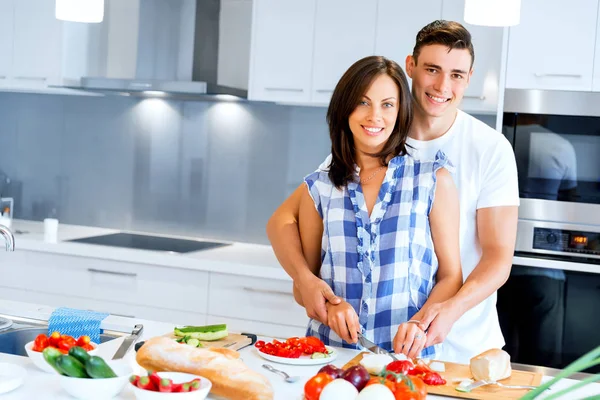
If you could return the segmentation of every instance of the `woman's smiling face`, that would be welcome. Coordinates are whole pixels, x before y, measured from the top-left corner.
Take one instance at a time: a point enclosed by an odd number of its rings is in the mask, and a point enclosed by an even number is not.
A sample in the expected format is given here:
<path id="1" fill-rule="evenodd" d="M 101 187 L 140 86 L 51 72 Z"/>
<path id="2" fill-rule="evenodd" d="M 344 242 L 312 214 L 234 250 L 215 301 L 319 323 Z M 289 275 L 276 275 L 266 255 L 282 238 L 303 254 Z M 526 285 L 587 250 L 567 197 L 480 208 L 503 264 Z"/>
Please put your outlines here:
<path id="1" fill-rule="evenodd" d="M 365 153 L 375 153 L 380 152 L 393 131 L 398 115 L 399 89 L 394 80 L 386 74 L 382 74 L 374 80 L 349 118 L 349 126 L 352 132 L 356 150 Z"/>

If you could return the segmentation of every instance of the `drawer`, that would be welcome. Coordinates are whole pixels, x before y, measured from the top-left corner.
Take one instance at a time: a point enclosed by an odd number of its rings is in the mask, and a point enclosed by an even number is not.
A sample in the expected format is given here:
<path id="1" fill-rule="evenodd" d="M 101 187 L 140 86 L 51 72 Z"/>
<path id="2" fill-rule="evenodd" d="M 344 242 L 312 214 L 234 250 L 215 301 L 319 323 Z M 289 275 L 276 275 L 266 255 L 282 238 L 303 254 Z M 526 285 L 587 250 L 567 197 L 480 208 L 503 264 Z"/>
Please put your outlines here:
<path id="1" fill-rule="evenodd" d="M 295 301 L 293 297 L 291 281 L 246 277 L 210 272 L 208 315 L 236 318 L 251 321 L 258 321 L 281 325 L 295 326 L 305 328 L 309 321 L 304 308 L 299 306 Z"/>
<path id="2" fill-rule="evenodd" d="M 20 289 L 4 288 L 0 290 L 0 299 L 47 305 L 53 307 L 67 307 L 105 312 L 118 316 L 170 323 L 177 325 L 205 325 L 207 316 L 204 314 L 192 313 L 183 311 L 162 309 L 154 307 L 149 307 L 97 300 L 86 298 L 74 297 L 70 297 L 62 295 L 38 292 L 36 293 Z"/>
<path id="3" fill-rule="evenodd" d="M 122 304 L 126 304 L 157 307 L 163 309 L 178 310 L 201 314 L 207 314 L 208 272 L 179 269 L 150 265 L 121 262 L 91 258 L 36 252 L 22 251 L 10 253 L 0 255 L 0 271 L 4 277 L 0 282 L 0 286 L 60 295 L 94 299 Z"/>
<path id="4" fill-rule="evenodd" d="M 291 326 L 252 321 L 233 318 L 208 315 L 207 320 L 207 324 L 227 324 L 229 332 L 238 333 L 252 333 L 261 336 L 265 336 L 283 339 L 286 339 L 290 337 L 302 337 L 306 335 L 306 327 Z"/>

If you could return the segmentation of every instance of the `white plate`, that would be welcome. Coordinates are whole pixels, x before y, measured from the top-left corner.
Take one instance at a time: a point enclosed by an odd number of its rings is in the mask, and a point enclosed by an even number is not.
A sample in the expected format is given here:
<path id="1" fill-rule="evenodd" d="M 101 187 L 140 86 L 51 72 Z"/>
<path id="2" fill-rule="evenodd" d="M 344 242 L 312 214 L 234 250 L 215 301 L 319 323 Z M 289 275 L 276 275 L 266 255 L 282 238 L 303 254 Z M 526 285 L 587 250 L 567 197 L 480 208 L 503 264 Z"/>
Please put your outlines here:
<path id="1" fill-rule="evenodd" d="M 6 363 L 0 363 L 0 394 L 9 392 L 16 389 L 22 385 L 27 375 L 27 371 L 22 367 L 18 365 L 14 364 Z"/>
<path id="2" fill-rule="evenodd" d="M 270 361 L 284 364 L 299 365 L 313 365 L 326 364 L 331 362 L 337 358 L 338 353 L 334 348 L 329 346 L 325 346 L 328 351 L 331 352 L 328 357 L 321 358 L 317 358 L 313 359 L 308 355 L 303 355 L 298 358 L 288 358 L 275 356 L 267 354 L 262 352 L 256 348 L 255 349 L 260 356 Z"/>

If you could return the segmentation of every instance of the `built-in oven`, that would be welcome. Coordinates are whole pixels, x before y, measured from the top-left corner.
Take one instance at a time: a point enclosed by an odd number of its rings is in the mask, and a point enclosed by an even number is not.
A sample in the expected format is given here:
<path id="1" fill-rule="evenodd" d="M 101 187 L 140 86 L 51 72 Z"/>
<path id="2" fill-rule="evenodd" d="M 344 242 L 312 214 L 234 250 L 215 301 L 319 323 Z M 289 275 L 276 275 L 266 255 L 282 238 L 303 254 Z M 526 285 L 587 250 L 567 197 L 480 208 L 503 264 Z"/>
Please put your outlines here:
<path id="1" fill-rule="evenodd" d="M 517 163 L 521 202 L 514 262 L 510 277 L 498 293 L 497 309 L 508 352 L 514 362 L 561 368 L 600 344 L 600 94 L 527 90 L 507 90 L 505 94 L 505 112 L 503 116 L 503 132 L 513 146 Z M 587 371 L 600 371 L 600 366 Z"/>

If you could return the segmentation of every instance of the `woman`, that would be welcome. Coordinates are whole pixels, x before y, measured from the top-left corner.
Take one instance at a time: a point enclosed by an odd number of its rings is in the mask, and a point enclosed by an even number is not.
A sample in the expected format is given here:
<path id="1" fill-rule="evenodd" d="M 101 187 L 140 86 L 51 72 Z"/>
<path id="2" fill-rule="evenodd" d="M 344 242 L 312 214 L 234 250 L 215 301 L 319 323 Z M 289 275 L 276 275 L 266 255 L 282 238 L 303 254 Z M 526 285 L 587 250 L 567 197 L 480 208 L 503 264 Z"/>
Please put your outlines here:
<path id="1" fill-rule="evenodd" d="M 316 171 L 305 178 L 308 190 L 303 194 L 299 214 L 299 226 L 303 251 L 312 271 L 331 286 L 336 295 L 345 300 L 339 305 L 327 304 L 328 320 L 326 325 L 314 319 L 310 321 L 307 334 L 318 337 L 326 343 L 356 348 L 357 332 L 386 349 L 404 353 L 409 356 L 435 357 L 439 352 L 439 345 L 423 349 L 426 340 L 425 333 L 418 326 L 419 312 L 427 301 L 440 302 L 452 297 L 462 284 L 459 248 L 459 216 L 458 195 L 448 169 L 452 167 L 443 153 L 438 153 L 436 160 L 420 162 L 407 155 L 405 144 L 412 118 L 411 94 L 404 72 L 395 62 L 378 56 L 362 58 L 348 69 L 336 86 L 328 110 L 327 117 L 332 145 L 332 159 L 328 169 Z M 299 292 L 295 290 L 297 300 L 301 303 Z"/>

